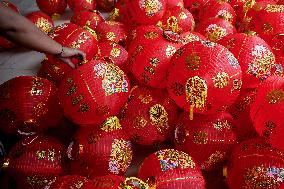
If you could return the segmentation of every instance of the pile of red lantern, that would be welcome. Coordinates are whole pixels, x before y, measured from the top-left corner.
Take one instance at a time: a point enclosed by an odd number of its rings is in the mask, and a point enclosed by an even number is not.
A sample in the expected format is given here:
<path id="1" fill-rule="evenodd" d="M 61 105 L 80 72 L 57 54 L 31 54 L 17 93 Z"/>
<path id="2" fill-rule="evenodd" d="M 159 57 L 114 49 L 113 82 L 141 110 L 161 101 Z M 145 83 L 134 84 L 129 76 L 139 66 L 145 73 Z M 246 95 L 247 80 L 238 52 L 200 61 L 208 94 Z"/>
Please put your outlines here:
<path id="1" fill-rule="evenodd" d="M 281 116 L 284 110 L 284 1 L 260 1 L 176 0 L 36 0 L 40 10 L 25 16 L 50 37 L 64 46 L 80 50 L 86 53 L 86 61 L 82 62 L 76 58 L 70 59 L 77 67 L 72 68 L 53 55 L 46 55 L 37 76 L 22 76 L 14 78 L 0 85 L 0 135 L 7 150 L 6 156 L 0 144 L 0 161 L 2 169 L 0 188 L 91 189 L 224 189 L 273 189 L 284 188 L 284 143 L 281 137 L 284 133 L 284 122 Z M 54 26 L 54 21 L 64 13 L 67 5 L 73 13 L 69 23 Z M 0 47 L 5 49 L 16 47 L 13 43 L 0 37 Z M 6 0 L 1 3 L 19 13 L 19 8 Z M 7 142 L 14 143 L 10 148 Z"/>

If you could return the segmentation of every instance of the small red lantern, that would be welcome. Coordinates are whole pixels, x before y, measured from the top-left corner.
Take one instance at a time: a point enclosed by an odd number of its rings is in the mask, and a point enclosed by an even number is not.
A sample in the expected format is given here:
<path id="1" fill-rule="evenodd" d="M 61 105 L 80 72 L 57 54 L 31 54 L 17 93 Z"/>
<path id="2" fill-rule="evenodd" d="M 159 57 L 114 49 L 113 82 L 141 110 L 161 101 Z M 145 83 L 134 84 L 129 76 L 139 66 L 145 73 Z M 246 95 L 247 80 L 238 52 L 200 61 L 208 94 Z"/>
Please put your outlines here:
<path id="1" fill-rule="evenodd" d="M 256 94 L 256 89 L 243 89 L 234 104 L 229 107 L 228 110 L 231 114 L 233 117 L 234 121 L 235 129 L 237 133 L 239 141 L 243 141 L 245 139 L 251 138 L 257 136 L 257 134 L 253 125 L 250 115 L 251 106 L 254 102 Z"/>
<path id="2" fill-rule="evenodd" d="M 205 189 L 205 182 L 199 167 L 192 159 L 189 155 L 183 152 L 172 149 L 165 149 L 156 152 L 147 157 L 143 162 L 138 173 L 138 177 L 145 181 L 149 184 L 150 188 L 163 189 L 182 189 L 186 188 L 197 189 Z"/>
<path id="3" fill-rule="evenodd" d="M 30 134 L 36 132 L 41 132 L 47 128 L 56 126 L 62 117 L 62 111 L 59 105 L 57 90 L 53 84 L 47 80 L 42 78 L 29 76 L 21 76 L 12 79 L 4 83 L 0 87 L 0 112 L 1 130 L 5 131 L 6 129 L 17 128 L 20 134 Z"/>
<path id="4" fill-rule="evenodd" d="M 255 138 L 257 139 L 252 139 L 239 144 L 232 152 L 230 161 L 228 165 L 227 174 L 227 179 L 229 188 L 234 189 L 246 188 L 271 189 L 278 189 L 283 182 L 284 159 L 283 152 L 273 148 L 261 138 Z"/>
<path id="5" fill-rule="evenodd" d="M 275 63 L 275 58 L 270 47 L 265 41 L 258 37 L 249 35 L 242 33 L 233 34 L 229 36 L 218 42 L 228 48 L 235 56 L 238 60 L 241 66 L 243 74 L 243 88 L 255 88 L 259 85 L 261 81 L 265 80 L 268 77 L 272 75 L 272 69 Z"/>
<path id="6" fill-rule="evenodd" d="M 117 2 L 117 0 L 97 0 L 97 2 L 98 8 L 104 10 L 102 11 L 110 12 L 114 7 Z"/>
<path id="7" fill-rule="evenodd" d="M 255 100 L 254 104 L 252 105 L 250 114 L 255 128 L 259 135 L 266 137 L 269 140 L 273 147 L 275 147 L 284 151 L 284 144 L 281 139 L 281 137 L 284 134 L 283 121 L 280 116 L 284 111 L 283 105 L 284 101 L 284 79 L 279 76 L 271 76 L 264 82 L 259 86 Z"/>
<path id="8" fill-rule="evenodd" d="M 36 12 L 29 13 L 26 17 L 28 19 L 32 22 L 40 29 L 47 34 L 54 26 L 54 23 L 52 19 L 46 14 L 40 11 L 36 11 Z"/>
<path id="9" fill-rule="evenodd" d="M 151 145 L 156 143 L 160 143 L 167 139 L 174 128 L 175 121 L 177 117 L 177 108 L 174 102 L 168 96 L 165 91 L 159 90 L 152 90 L 145 88 L 136 86 L 132 90 L 129 102 L 122 111 L 121 121 L 124 128 L 133 141 L 139 144 L 146 145 Z"/>
<path id="10" fill-rule="evenodd" d="M 122 44 L 125 42 L 128 35 L 128 32 L 124 24 L 120 22 L 112 21 L 104 21 L 106 22 L 102 22 L 98 25 L 97 30 L 96 30 L 99 36 L 100 42 L 111 41 L 109 42 L 122 43 Z"/>
<path id="11" fill-rule="evenodd" d="M 102 58 L 110 59 L 114 64 L 118 66 L 122 69 L 125 67 L 126 62 L 128 58 L 128 52 L 120 45 L 116 43 L 110 42 L 104 42 L 97 44 L 99 45 L 100 53 L 99 57 L 96 59 L 104 59 Z"/>
<path id="12" fill-rule="evenodd" d="M 158 88 L 166 88 L 166 77 L 167 71 L 170 65 L 170 61 L 173 55 L 182 45 L 176 37 L 179 37 L 174 33 L 165 33 L 165 38 L 159 36 L 159 33 L 153 32 L 148 32 L 143 36 L 137 37 L 136 41 L 129 45 L 129 56 L 131 57 L 129 60 L 130 68 L 132 68 L 132 72 L 136 79 L 141 83 L 149 87 Z M 173 41 L 171 37 L 175 37 Z"/>
<path id="13" fill-rule="evenodd" d="M 206 114 L 219 112 L 224 110 L 234 102 L 239 94 L 240 88 L 241 90 L 242 76 L 241 69 L 237 60 L 231 52 L 224 47 L 215 43 L 207 41 L 194 41 L 189 43 L 178 50 L 171 60 L 171 65 L 169 68 L 169 73 L 167 79 L 167 89 L 172 99 L 174 99 L 177 105 L 185 110 L 190 112 L 191 119 L 193 119 L 193 112 L 202 113 Z M 220 94 L 223 94 L 222 98 L 220 98 Z"/>
<path id="14" fill-rule="evenodd" d="M 95 60 L 89 62 L 67 74 L 66 76 L 59 86 L 59 98 L 65 114 L 69 119 L 78 124 L 100 124 L 108 117 L 118 114 L 123 105 L 126 103 L 130 90 L 129 82 L 123 71 L 116 65 L 100 60 Z"/>
<path id="15" fill-rule="evenodd" d="M 67 4 L 65 0 L 36 0 L 38 6 L 41 11 L 47 14 L 53 18 L 57 18 L 62 14 L 64 13 L 67 6 Z"/>
<path id="16" fill-rule="evenodd" d="M 167 10 L 164 15 L 162 19 L 157 24 L 157 25 L 165 30 L 170 30 L 176 33 L 182 33 L 190 31 L 193 31 L 195 24 L 194 19 L 191 13 L 186 9 L 182 7 L 174 7 L 172 8 Z"/>
<path id="17" fill-rule="evenodd" d="M 125 134 L 123 129 L 123 125 L 120 125 L 118 118 L 114 116 L 109 118 L 98 128 L 90 126 L 94 128 L 86 127 L 82 127 L 77 133 L 74 140 L 70 144 L 68 148 L 68 157 L 72 160 L 71 165 L 71 172 L 74 174 L 78 174 L 92 178 L 96 176 L 101 176 L 109 174 L 122 175 L 126 172 L 131 162 L 132 158 L 132 150 L 131 143 L 128 138 Z"/>
<path id="18" fill-rule="evenodd" d="M 71 18 L 70 22 L 82 27 L 88 27 L 87 30 L 90 29 L 95 30 L 98 25 L 104 20 L 101 14 L 97 11 L 96 10 L 92 11 L 87 11 L 87 10 L 85 11 L 75 12 L 73 16 Z"/>
<path id="19" fill-rule="evenodd" d="M 6 161 L 4 164 L 4 168 L 6 168 L 8 173 L 11 177 L 15 179 L 18 188 L 25 189 L 40 189 L 44 187 L 56 177 L 65 174 L 66 171 L 63 164 L 64 160 L 64 146 L 59 142 L 55 139 L 50 137 L 44 136 L 35 135 L 23 139 L 13 146 L 13 147 L 9 153 Z"/>
<path id="20" fill-rule="evenodd" d="M 71 189 L 75 188 L 86 189 L 93 189 L 93 185 L 92 182 L 85 177 L 76 175 L 65 175 L 67 176 L 62 176 L 57 178 L 46 186 L 45 187 L 44 189 Z"/>
<path id="21" fill-rule="evenodd" d="M 208 171 L 213 170 L 221 166 L 227 158 L 230 151 L 232 147 L 236 144 L 237 140 L 237 136 L 234 129 L 233 120 L 232 116 L 229 113 L 225 112 L 217 114 L 207 115 L 196 115 L 195 120 L 190 120 L 188 115 L 185 111 L 181 116 L 177 124 L 175 131 L 175 141 L 177 149 L 190 154 L 201 167 L 202 170 Z"/>
<path id="22" fill-rule="evenodd" d="M 201 22 L 207 19 L 217 17 L 225 20 L 228 21 L 234 25 L 236 22 L 236 14 L 233 8 L 229 3 L 223 2 L 218 2 L 214 0 L 212 0 L 210 1 L 204 5 L 202 7 L 199 12 L 199 19 Z"/>
<path id="23" fill-rule="evenodd" d="M 91 11 L 96 9 L 96 4 L 97 4 L 95 0 L 67 0 L 67 3 L 70 9 L 76 13 L 77 12 L 83 11 L 85 10 L 89 10 Z"/>
<path id="24" fill-rule="evenodd" d="M 156 24 L 163 16 L 166 10 L 166 0 L 130 0 L 126 5 L 129 12 L 130 16 L 134 23 L 136 23 L 140 25 L 145 25 Z"/>
<path id="25" fill-rule="evenodd" d="M 209 40 L 215 42 L 217 42 L 226 36 L 230 34 L 232 34 L 236 33 L 236 29 L 235 28 L 230 22 L 220 18 L 212 18 L 205 20 L 202 22 L 200 22 L 195 31 L 198 32 L 203 35 Z"/>

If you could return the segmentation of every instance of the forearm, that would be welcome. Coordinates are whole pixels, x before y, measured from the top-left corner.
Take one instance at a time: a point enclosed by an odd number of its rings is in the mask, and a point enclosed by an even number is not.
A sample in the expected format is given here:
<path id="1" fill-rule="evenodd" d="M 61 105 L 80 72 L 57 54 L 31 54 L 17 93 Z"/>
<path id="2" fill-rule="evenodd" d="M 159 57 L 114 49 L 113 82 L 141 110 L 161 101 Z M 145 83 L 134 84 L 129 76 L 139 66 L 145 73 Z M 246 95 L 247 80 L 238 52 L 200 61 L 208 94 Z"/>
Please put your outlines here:
<path id="1" fill-rule="evenodd" d="M 48 36 L 37 28 L 34 24 L 24 17 L 0 5 L 0 34 L 12 41 L 12 42 L 37 51 L 52 54 L 58 54 L 60 53 L 62 48 L 61 45 L 53 40 Z"/>

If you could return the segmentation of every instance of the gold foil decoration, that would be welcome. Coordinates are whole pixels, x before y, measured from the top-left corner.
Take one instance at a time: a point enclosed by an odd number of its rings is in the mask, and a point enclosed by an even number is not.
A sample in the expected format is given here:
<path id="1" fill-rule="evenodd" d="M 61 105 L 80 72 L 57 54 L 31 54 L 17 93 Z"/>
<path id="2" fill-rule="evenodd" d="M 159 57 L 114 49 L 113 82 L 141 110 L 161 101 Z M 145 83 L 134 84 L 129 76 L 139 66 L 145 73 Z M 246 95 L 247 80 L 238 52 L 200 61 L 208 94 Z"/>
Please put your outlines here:
<path id="1" fill-rule="evenodd" d="M 115 48 L 115 47 L 111 49 L 110 54 L 112 56 L 116 58 L 120 56 L 121 52 L 119 48 Z"/>
<path id="2" fill-rule="evenodd" d="M 216 165 L 220 163 L 225 160 L 225 158 L 226 152 L 216 151 L 216 152 L 210 155 L 208 159 L 203 163 L 205 163 L 205 167 L 209 168 L 209 169 L 214 167 Z"/>
<path id="3" fill-rule="evenodd" d="M 151 17 L 158 12 L 163 8 L 162 3 L 158 0 L 140 0 L 139 3 L 140 8 L 145 10 L 146 15 L 149 17 Z"/>
<path id="4" fill-rule="evenodd" d="M 227 33 L 226 29 L 221 27 L 216 24 L 210 24 L 206 29 L 206 37 L 212 41 L 215 42 L 227 35 Z"/>
<path id="5" fill-rule="evenodd" d="M 146 126 L 147 122 L 148 121 L 141 116 L 137 116 L 137 118 L 136 116 L 133 122 L 133 124 L 134 128 L 139 129 L 144 128 Z"/>
<path id="6" fill-rule="evenodd" d="M 223 120 L 225 121 L 215 121 L 217 122 L 213 123 L 213 127 L 218 130 L 222 131 L 224 129 L 231 129 L 232 127 L 231 123 L 227 120 Z"/>
<path id="7" fill-rule="evenodd" d="M 88 32 L 92 34 L 93 37 L 97 40 L 98 40 L 98 36 L 95 30 L 92 29 L 87 25 L 83 27 L 84 29 L 88 31 Z M 87 22 L 87 24 L 88 24 L 88 23 Z"/>
<path id="8" fill-rule="evenodd" d="M 282 102 L 284 99 L 284 91 L 281 89 L 275 89 L 271 90 L 271 91 L 267 93 L 266 97 L 266 101 L 267 100 L 269 104 L 276 104 Z"/>
<path id="9" fill-rule="evenodd" d="M 72 98 L 71 102 L 72 100 L 72 105 L 74 106 L 78 104 L 78 103 L 84 99 L 83 95 L 79 95 L 79 96 Z"/>
<path id="10" fill-rule="evenodd" d="M 264 23 L 262 27 L 262 29 L 264 32 L 264 33 L 268 34 L 272 34 L 273 30 L 273 28 L 271 24 L 269 23 Z"/>
<path id="11" fill-rule="evenodd" d="M 157 67 L 160 62 L 160 60 L 159 59 L 155 57 L 156 58 L 150 58 L 150 63 L 153 67 Z"/>
<path id="12" fill-rule="evenodd" d="M 198 144 L 207 144 L 208 140 L 208 133 L 206 132 L 200 131 L 196 131 L 198 132 L 194 132 L 193 135 L 193 143 Z"/>
<path id="13" fill-rule="evenodd" d="M 34 96 L 42 95 L 43 93 L 44 92 L 40 89 L 38 88 L 44 85 L 43 84 L 41 80 L 42 79 L 38 77 L 34 77 L 32 81 L 32 88 L 30 92 L 31 95 Z"/>
<path id="14" fill-rule="evenodd" d="M 33 114 L 38 117 L 45 115 L 48 111 L 48 109 L 44 103 L 41 102 L 37 104 L 33 109 Z"/>
<path id="15" fill-rule="evenodd" d="M 150 117 L 150 119 L 151 123 L 155 126 L 160 133 L 162 133 L 169 128 L 168 121 L 168 114 L 166 110 L 163 106 L 159 104 L 155 104 L 154 106 L 150 107 L 149 113 Z"/>
<path id="16" fill-rule="evenodd" d="M 138 99 L 142 100 L 141 101 L 141 103 L 145 104 L 149 104 L 153 99 L 151 95 L 146 95 L 140 94 L 142 95 L 139 95 Z"/>
<path id="17" fill-rule="evenodd" d="M 231 93 L 235 91 L 235 90 L 239 90 L 240 92 L 242 84 L 242 80 L 238 79 L 234 79 L 233 81 L 233 85 L 231 91 Z"/>
<path id="18" fill-rule="evenodd" d="M 221 18 L 230 22 L 232 22 L 233 18 L 233 15 L 229 12 L 226 10 L 221 10 L 217 13 L 217 17 L 220 18 Z"/>
<path id="19" fill-rule="evenodd" d="M 82 32 L 79 36 L 79 37 L 76 42 L 75 40 L 70 46 L 71 48 L 78 49 L 82 46 L 80 45 L 83 44 L 89 39 L 91 38 L 87 35 L 87 34 L 86 32 Z"/>
<path id="20" fill-rule="evenodd" d="M 109 32 L 106 34 L 106 38 L 111 41 L 114 41 L 116 38 L 116 36 L 114 32 Z"/>
<path id="21" fill-rule="evenodd" d="M 199 67 L 201 63 L 201 59 L 200 58 L 196 53 L 193 53 L 191 54 L 187 56 L 186 55 L 185 61 L 186 65 L 189 70 L 198 70 Z"/>
<path id="22" fill-rule="evenodd" d="M 42 17 L 38 18 L 35 24 L 38 28 L 40 28 L 43 32 L 47 33 L 51 30 L 53 26 L 49 22 L 48 20 Z"/>
<path id="23" fill-rule="evenodd" d="M 148 39 L 154 39 L 158 37 L 158 33 L 151 31 L 153 32 L 146 32 L 144 35 L 145 38 Z"/>
<path id="24" fill-rule="evenodd" d="M 150 188 L 148 184 L 139 179 L 135 177 L 127 177 L 124 182 L 119 185 L 121 186 L 118 186 L 118 189 L 134 189 L 132 188 L 139 189 L 153 189 L 155 188 Z"/>
<path id="25" fill-rule="evenodd" d="M 115 21 L 120 15 L 120 10 L 117 8 L 115 8 L 110 12 L 109 17 L 110 22 L 111 21 Z"/>
<path id="26" fill-rule="evenodd" d="M 132 155 L 131 144 L 129 141 L 114 139 L 113 143 L 112 144 L 112 148 L 110 156 L 109 165 L 109 171 L 114 174 L 124 173 L 127 169 L 130 164 L 132 159 Z"/>
<path id="27" fill-rule="evenodd" d="M 37 187 L 39 186 L 44 187 L 48 185 L 48 182 L 49 184 L 51 180 L 46 179 L 42 178 L 38 178 L 35 176 L 28 176 L 26 179 L 27 183 L 32 186 L 37 186 Z"/>
<path id="28" fill-rule="evenodd" d="M 275 123 L 271 121 L 267 121 L 266 123 L 265 121 L 265 128 L 262 135 L 266 138 L 269 138 L 272 133 L 275 132 L 276 124 Z"/>
<path id="29" fill-rule="evenodd" d="M 176 51 L 177 50 L 174 46 L 168 45 L 166 49 L 166 55 L 167 57 L 171 57 Z"/>
<path id="30" fill-rule="evenodd" d="M 230 79 L 228 74 L 225 72 L 218 72 L 216 76 L 212 78 L 214 85 L 215 88 L 223 88 L 227 86 L 228 86 L 229 82 L 229 78 Z"/>
<path id="31" fill-rule="evenodd" d="M 174 16 L 172 16 L 167 19 L 167 23 L 166 28 L 169 29 L 174 32 L 177 33 L 181 30 L 180 29 L 179 27 L 177 18 Z"/>
<path id="32" fill-rule="evenodd" d="M 278 12 L 281 13 L 279 12 L 284 12 L 284 5 L 280 4 L 282 5 L 278 5 L 274 4 L 276 5 L 270 4 L 268 4 L 265 8 L 266 11 L 270 13 L 274 13 Z"/>
<path id="33" fill-rule="evenodd" d="M 113 116 L 109 118 L 101 125 L 100 129 L 106 132 L 111 132 L 113 131 L 122 129 L 121 125 L 118 118 L 119 117 Z"/>
<path id="34" fill-rule="evenodd" d="M 198 76 L 194 76 L 194 77 L 189 78 L 186 83 L 186 101 L 189 102 L 190 106 L 190 120 L 193 120 L 193 112 L 194 108 L 204 108 L 207 98 L 207 94 L 208 90 L 207 86 L 206 81 Z"/>
<path id="35" fill-rule="evenodd" d="M 79 112 L 83 112 L 81 113 L 87 112 L 91 109 L 90 108 L 88 104 L 84 103 L 82 103 L 79 108 L 78 111 Z"/>
<path id="36" fill-rule="evenodd" d="M 75 93 L 76 93 L 77 89 L 78 88 L 74 85 L 70 86 L 70 87 L 67 92 L 66 95 L 70 96 L 71 95 Z"/>
<path id="37" fill-rule="evenodd" d="M 40 160 L 44 159 L 46 155 L 46 151 L 42 150 L 44 151 L 37 151 L 35 154 L 38 160 Z"/>
<path id="38" fill-rule="evenodd" d="M 185 12 L 181 12 L 179 15 L 179 18 L 182 20 L 184 20 L 188 18 Z"/>

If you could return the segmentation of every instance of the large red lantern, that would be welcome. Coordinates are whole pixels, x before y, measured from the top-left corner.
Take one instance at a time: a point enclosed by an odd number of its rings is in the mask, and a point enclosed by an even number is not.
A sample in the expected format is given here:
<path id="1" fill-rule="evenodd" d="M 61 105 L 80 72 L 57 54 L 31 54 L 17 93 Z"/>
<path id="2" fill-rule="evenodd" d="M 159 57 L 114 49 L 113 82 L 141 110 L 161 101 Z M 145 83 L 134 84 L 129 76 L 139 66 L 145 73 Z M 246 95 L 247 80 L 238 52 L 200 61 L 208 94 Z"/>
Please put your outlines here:
<path id="1" fill-rule="evenodd" d="M 131 18 L 133 22 L 139 24 L 139 25 L 143 25 L 156 24 L 163 16 L 166 10 L 166 0 L 130 0 L 126 5 L 129 12 Z"/>
<path id="2" fill-rule="evenodd" d="M 217 42 L 226 36 L 230 34 L 232 34 L 236 33 L 236 30 L 234 26 L 228 21 L 217 17 L 218 18 L 210 18 L 199 23 L 195 30 L 197 32 L 198 32 L 203 35 L 209 40 L 215 42 Z"/>
<path id="3" fill-rule="evenodd" d="M 232 152 L 229 164 L 227 170 L 227 179 L 229 188 L 234 189 L 244 189 L 248 188 L 252 189 L 278 189 L 283 182 L 284 159 L 283 152 L 273 148 L 261 138 L 256 138 L 240 143 Z"/>
<path id="4" fill-rule="evenodd" d="M 237 140 L 237 136 L 234 129 L 233 120 L 232 116 L 228 112 L 223 112 L 218 114 L 208 115 L 196 115 L 194 120 L 190 120 L 188 114 L 184 112 L 181 116 L 177 124 L 175 131 L 175 142 L 178 149 L 191 155 L 200 166 L 202 170 L 208 171 L 213 170 L 221 166 L 227 159 L 230 151 L 232 147 L 236 144 Z"/>
<path id="5" fill-rule="evenodd" d="M 151 90 L 146 88 L 140 87 L 135 86 L 132 90 L 129 102 L 122 111 L 122 116 L 121 121 L 124 128 L 133 141 L 139 144 L 146 145 L 150 145 L 163 142 L 165 140 L 169 137 L 174 128 L 175 121 L 177 117 L 177 109 L 175 103 L 168 96 L 165 91 L 159 90 Z"/>
<path id="6" fill-rule="evenodd" d="M 283 105 L 284 101 L 284 79 L 279 76 L 273 76 L 269 78 L 259 86 L 255 100 L 255 101 L 251 108 L 251 117 L 254 126 L 259 135 L 266 137 L 270 142 L 273 146 L 284 151 L 284 144 L 281 139 L 281 137 L 284 133 L 283 121 L 280 116 L 284 111 Z"/>
<path id="7" fill-rule="evenodd" d="M 62 117 L 62 111 L 59 105 L 59 101 L 57 95 L 57 89 L 52 83 L 45 79 L 37 77 L 27 76 L 21 76 L 12 79 L 4 83 L 0 87 L 0 112 L 1 130 L 5 131 L 13 128 L 17 128 L 20 134 L 30 134 L 36 132 L 41 132 L 47 128 L 56 126 Z"/>
<path id="8" fill-rule="evenodd" d="M 13 147 L 9 153 L 6 161 L 4 165 L 9 175 L 14 178 L 18 188 L 25 189 L 39 189 L 44 187 L 56 177 L 62 175 L 66 173 L 64 162 L 64 154 L 65 150 L 63 145 L 55 139 L 47 136 L 36 135 L 25 138 L 21 140 Z"/>
<path id="9" fill-rule="evenodd" d="M 139 172 L 137 176 L 148 183 L 150 187 L 158 189 L 182 189 L 186 188 L 197 189 L 205 189 L 205 182 L 199 167 L 189 155 L 183 152 L 172 149 L 165 149 L 156 152 L 147 157 L 142 163 Z"/>
<path id="10" fill-rule="evenodd" d="M 155 32 L 148 32 L 143 36 L 139 36 L 129 47 L 129 55 L 131 58 L 129 59 L 130 67 L 132 68 L 132 72 L 136 79 L 141 83 L 149 87 L 158 88 L 166 88 L 166 79 L 167 71 L 170 65 L 170 61 L 173 55 L 182 45 L 179 41 L 175 41 L 176 34 L 169 33 L 169 35 L 165 33 L 165 38 L 159 36 L 159 33 Z M 174 38 L 174 40 L 171 39 L 172 35 Z"/>
<path id="11" fill-rule="evenodd" d="M 265 41 L 260 38 L 256 36 L 249 35 L 242 33 L 236 33 L 238 34 L 229 35 L 219 42 L 221 44 L 228 48 L 234 55 L 238 60 L 241 66 L 243 74 L 243 88 L 255 88 L 259 85 L 261 81 L 265 80 L 268 77 L 272 75 L 273 67 L 275 63 L 275 58 L 270 47 Z"/>
<path id="12" fill-rule="evenodd" d="M 99 126 L 82 127 L 77 133 L 74 140 L 70 144 L 68 148 L 68 157 L 72 160 L 71 165 L 71 171 L 73 174 L 77 174 L 85 176 L 92 178 L 96 176 L 103 176 L 108 174 L 123 175 L 126 171 L 131 162 L 132 158 L 132 150 L 131 144 L 124 132 L 123 125 L 120 125 L 119 121 L 117 117 L 109 117 L 104 123 Z"/>
<path id="13" fill-rule="evenodd" d="M 40 29 L 47 34 L 54 26 L 54 22 L 53 21 L 48 15 L 40 11 L 36 11 L 36 12 L 29 13 L 26 17 L 27 18 L 32 22 Z"/>
<path id="14" fill-rule="evenodd" d="M 123 71 L 116 65 L 100 60 L 93 60 L 66 75 L 59 88 L 59 98 L 65 114 L 69 119 L 78 124 L 100 124 L 108 117 L 118 114 L 122 106 L 126 103 L 130 90 L 129 82 Z"/>
<path id="15" fill-rule="evenodd" d="M 96 9 L 96 0 L 67 0 L 67 3 L 70 9 L 76 13 L 77 12 L 83 11 L 85 10 L 89 10 L 91 11 Z"/>
<path id="16" fill-rule="evenodd" d="M 114 21 L 104 21 L 106 22 L 102 22 L 98 25 L 97 30 L 96 30 L 99 36 L 100 42 L 104 42 L 107 41 L 112 42 L 119 43 L 123 44 L 125 42 L 128 35 L 128 33 L 127 29 L 123 23 Z"/>
<path id="17" fill-rule="evenodd" d="M 251 138 L 252 137 L 257 136 L 256 132 L 251 119 L 250 114 L 251 107 L 254 102 L 256 94 L 256 89 L 243 89 L 237 99 L 234 103 L 234 104 L 229 107 L 228 110 L 232 115 L 234 120 L 235 129 L 238 136 L 238 139 L 242 141 L 245 139 Z"/>
<path id="18" fill-rule="evenodd" d="M 102 16 L 99 12 L 95 10 L 94 11 L 90 11 L 84 10 L 86 11 L 75 12 L 73 16 L 71 18 L 70 22 L 82 27 L 83 27 L 88 30 L 89 29 L 95 30 L 98 25 L 104 20 Z"/>
<path id="19" fill-rule="evenodd" d="M 67 6 L 66 0 L 36 0 L 38 6 L 40 10 L 52 17 L 55 18 L 59 17 L 60 15 L 64 13 Z"/>
<path id="20" fill-rule="evenodd" d="M 167 10 L 164 15 L 162 19 L 157 24 L 157 25 L 165 30 L 170 30 L 176 33 L 182 33 L 190 31 L 193 31 L 195 24 L 194 19 L 191 13 L 186 9 L 182 7 L 174 7 L 172 8 Z"/>
<path id="21" fill-rule="evenodd" d="M 44 188 L 45 189 L 71 189 L 75 188 L 86 189 L 93 189 L 93 185 L 92 182 L 85 177 L 76 175 L 68 175 L 64 176 L 58 177 L 55 179 Z"/>
<path id="22" fill-rule="evenodd" d="M 237 60 L 231 52 L 221 45 L 207 41 L 194 41 L 189 43 L 178 50 L 172 59 L 167 80 L 167 87 L 169 94 L 175 101 L 177 105 L 185 110 L 190 112 L 191 119 L 193 119 L 193 112 L 202 113 L 213 113 L 225 110 L 229 106 L 234 102 L 239 94 L 240 88 L 241 90 L 242 76 L 241 69 Z M 222 98 L 220 98 L 220 94 L 222 94 Z"/>

